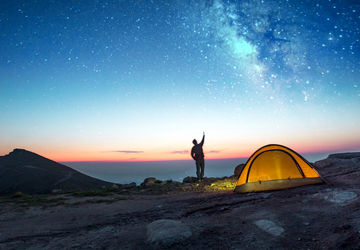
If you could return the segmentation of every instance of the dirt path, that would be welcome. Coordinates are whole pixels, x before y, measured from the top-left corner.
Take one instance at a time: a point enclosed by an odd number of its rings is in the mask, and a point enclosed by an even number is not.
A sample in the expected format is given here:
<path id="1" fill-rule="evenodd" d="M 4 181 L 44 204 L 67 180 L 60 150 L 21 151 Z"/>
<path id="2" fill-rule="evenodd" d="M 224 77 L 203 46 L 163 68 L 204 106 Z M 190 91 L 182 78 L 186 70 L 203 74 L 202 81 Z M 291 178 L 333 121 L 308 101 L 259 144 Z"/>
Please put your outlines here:
<path id="1" fill-rule="evenodd" d="M 59 184 L 68 180 L 73 176 L 73 172 L 69 172 L 66 176 L 62 178 L 53 184 L 53 186 L 57 186 Z"/>

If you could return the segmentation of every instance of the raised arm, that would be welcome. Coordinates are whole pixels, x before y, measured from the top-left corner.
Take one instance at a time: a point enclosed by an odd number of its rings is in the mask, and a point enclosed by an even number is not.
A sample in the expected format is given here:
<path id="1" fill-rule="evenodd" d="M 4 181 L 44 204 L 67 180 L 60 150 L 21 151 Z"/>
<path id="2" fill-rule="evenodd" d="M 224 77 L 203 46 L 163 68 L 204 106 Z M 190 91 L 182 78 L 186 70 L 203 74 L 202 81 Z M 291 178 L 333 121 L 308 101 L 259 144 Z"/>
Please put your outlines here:
<path id="1" fill-rule="evenodd" d="M 203 146 L 205 137 L 205 133 L 203 131 L 203 137 L 201 142 L 200 143 L 201 146 Z"/>

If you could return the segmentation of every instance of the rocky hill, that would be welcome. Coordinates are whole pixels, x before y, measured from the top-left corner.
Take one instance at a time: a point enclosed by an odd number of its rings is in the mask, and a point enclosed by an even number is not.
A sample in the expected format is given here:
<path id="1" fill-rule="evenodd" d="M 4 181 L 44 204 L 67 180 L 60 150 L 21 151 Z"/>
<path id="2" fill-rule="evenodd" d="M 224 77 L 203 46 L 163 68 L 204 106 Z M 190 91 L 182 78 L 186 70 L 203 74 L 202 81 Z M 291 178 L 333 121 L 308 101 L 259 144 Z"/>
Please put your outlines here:
<path id="1" fill-rule="evenodd" d="M 36 154 L 23 149 L 16 149 L 7 155 L 0 157 L 0 194 L 11 194 L 16 192 L 20 192 L 30 194 L 50 193 L 55 190 L 85 190 L 98 188 L 111 185 L 110 183 L 94 178 L 88 176 L 59 163 L 53 161 Z"/>

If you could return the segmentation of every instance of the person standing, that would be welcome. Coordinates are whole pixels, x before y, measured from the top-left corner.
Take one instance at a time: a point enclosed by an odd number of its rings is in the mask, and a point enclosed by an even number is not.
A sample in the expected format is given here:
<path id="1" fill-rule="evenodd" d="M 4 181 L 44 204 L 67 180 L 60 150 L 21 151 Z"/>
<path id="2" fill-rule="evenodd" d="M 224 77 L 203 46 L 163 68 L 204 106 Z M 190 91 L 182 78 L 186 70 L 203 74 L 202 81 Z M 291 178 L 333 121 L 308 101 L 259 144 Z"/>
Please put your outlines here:
<path id="1" fill-rule="evenodd" d="M 192 147 L 191 152 L 191 157 L 195 160 L 196 164 L 196 172 L 198 180 L 201 181 L 204 175 L 204 170 L 205 166 L 203 148 L 202 148 L 203 146 L 205 137 L 205 133 L 203 131 L 203 137 L 200 143 L 197 143 L 197 141 L 195 138 L 193 141 L 194 146 Z"/>

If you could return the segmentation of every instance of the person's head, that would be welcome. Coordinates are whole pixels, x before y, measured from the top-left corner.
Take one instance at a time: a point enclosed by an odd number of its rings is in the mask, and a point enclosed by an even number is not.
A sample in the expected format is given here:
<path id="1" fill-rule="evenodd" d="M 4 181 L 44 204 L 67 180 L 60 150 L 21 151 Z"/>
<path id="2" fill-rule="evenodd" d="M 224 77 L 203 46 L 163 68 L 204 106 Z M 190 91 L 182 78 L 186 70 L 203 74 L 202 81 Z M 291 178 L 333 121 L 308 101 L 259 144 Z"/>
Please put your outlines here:
<path id="1" fill-rule="evenodd" d="M 195 139 L 192 141 L 194 145 L 197 145 L 197 140 Z"/>

